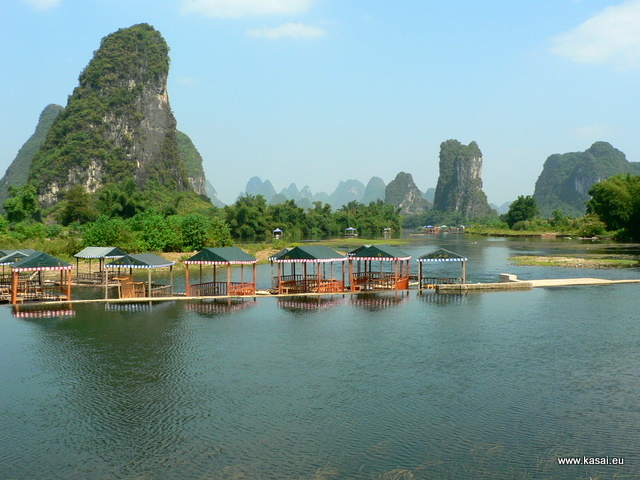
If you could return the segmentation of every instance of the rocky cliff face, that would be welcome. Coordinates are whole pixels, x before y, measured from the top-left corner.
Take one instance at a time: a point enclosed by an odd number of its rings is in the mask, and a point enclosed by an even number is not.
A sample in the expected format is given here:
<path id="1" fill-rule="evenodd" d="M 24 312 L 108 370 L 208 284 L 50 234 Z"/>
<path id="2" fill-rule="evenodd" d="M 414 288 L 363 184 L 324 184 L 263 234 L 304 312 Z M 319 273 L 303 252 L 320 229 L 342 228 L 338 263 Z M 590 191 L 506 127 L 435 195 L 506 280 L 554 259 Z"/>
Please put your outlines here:
<path id="1" fill-rule="evenodd" d="M 410 173 L 401 172 L 386 186 L 385 193 L 385 203 L 390 204 L 400 209 L 400 214 L 414 214 L 424 212 L 427 208 L 427 202 L 423 197 L 422 193 L 415 184 Z"/>
<path id="2" fill-rule="evenodd" d="M 550 216 L 553 211 L 557 209 L 569 215 L 580 216 L 584 214 L 586 210 L 585 202 L 590 199 L 588 192 L 593 184 L 617 174 L 624 173 L 640 174 L 640 164 L 628 162 L 624 154 L 605 142 L 596 142 L 586 151 L 552 155 L 548 157 L 544 164 L 543 170 L 536 182 L 534 197 L 543 216 Z"/>
<path id="3" fill-rule="evenodd" d="M 200 154 L 190 138 L 182 132 L 177 131 L 176 135 L 178 146 L 179 155 L 185 166 L 186 170 L 187 178 L 194 191 L 200 195 L 208 196 L 207 182 L 202 164 L 202 158 Z"/>
<path id="4" fill-rule="evenodd" d="M 91 194 L 108 182 L 117 182 L 133 177 L 140 189 L 166 189 L 172 191 L 192 191 L 184 164 L 179 155 L 176 130 L 176 121 L 172 113 L 167 92 L 167 79 L 169 66 L 168 47 L 161 34 L 148 24 L 142 24 L 120 30 L 104 38 L 91 61 L 80 76 L 79 85 L 70 97 L 64 112 L 57 117 L 45 141 L 33 160 L 33 166 L 29 178 L 38 188 L 40 201 L 46 206 L 57 203 L 62 192 L 79 183 Z"/>
<path id="5" fill-rule="evenodd" d="M 439 168 L 439 176 L 434 199 L 434 210 L 460 212 L 467 218 L 478 218 L 491 212 L 486 196 L 482 190 L 482 154 L 476 142 L 471 142 L 467 147 L 456 140 L 447 140 L 441 144 Z"/>
<path id="6" fill-rule="evenodd" d="M 0 206 L 8 197 L 8 186 L 14 186 L 19 187 L 23 185 L 27 182 L 32 163 L 33 157 L 44 141 L 56 117 L 64 110 L 62 106 L 50 104 L 41 113 L 34 134 L 29 138 L 18 152 L 15 158 L 0 181 Z"/>

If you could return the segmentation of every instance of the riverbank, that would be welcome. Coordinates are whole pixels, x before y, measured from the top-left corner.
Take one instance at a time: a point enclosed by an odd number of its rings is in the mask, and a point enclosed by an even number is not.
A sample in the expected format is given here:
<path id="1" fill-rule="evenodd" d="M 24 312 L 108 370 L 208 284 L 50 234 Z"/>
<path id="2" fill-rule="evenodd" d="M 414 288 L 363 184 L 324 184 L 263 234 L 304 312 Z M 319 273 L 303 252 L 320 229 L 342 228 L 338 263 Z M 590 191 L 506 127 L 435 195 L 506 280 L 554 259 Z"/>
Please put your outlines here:
<path id="1" fill-rule="evenodd" d="M 534 266 L 551 267 L 574 268 L 605 269 L 631 268 L 640 266 L 638 259 L 630 256 L 617 256 L 614 258 L 610 256 L 577 257 L 565 256 L 542 256 L 525 255 L 508 258 L 518 266 Z"/>

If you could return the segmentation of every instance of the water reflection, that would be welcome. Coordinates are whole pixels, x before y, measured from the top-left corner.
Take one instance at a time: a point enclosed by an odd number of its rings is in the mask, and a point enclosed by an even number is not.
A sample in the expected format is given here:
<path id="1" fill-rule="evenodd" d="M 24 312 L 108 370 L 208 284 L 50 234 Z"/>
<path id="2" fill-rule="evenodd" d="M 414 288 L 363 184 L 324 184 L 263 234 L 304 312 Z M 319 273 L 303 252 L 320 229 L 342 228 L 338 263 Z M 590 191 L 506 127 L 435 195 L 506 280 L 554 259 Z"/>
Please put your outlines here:
<path id="1" fill-rule="evenodd" d="M 256 299 L 236 299 L 228 298 L 230 299 L 204 300 L 197 302 L 187 302 L 185 305 L 185 310 L 191 313 L 195 313 L 203 317 L 213 317 L 238 312 L 247 308 L 256 306 L 257 302 Z"/>
<path id="2" fill-rule="evenodd" d="M 278 307 L 284 310 L 294 313 L 298 313 L 311 312 L 335 307 L 344 301 L 344 296 L 333 296 L 335 295 L 325 296 L 318 295 L 316 296 L 284 297 L 278 298 Z"/>
<path id="3" fill-rule="evenodd" d="M 12 309 L 13 316 L 17 318 L 61 318 L 72 317 L 76 315 L 75 309 L 67 308 L 26 308 L 15 305 Z"/>
<path id="4" fill-rule="evenodd" d="M 109 302 L 105 304 L 105 312 L 124 312 L 135 313 L 156 311 L 157 312 L 170 306 L 175 303 L 174 301 L 166 302 L 154 302 L 151 301 L 147 302 L 130 302 L 132 303 Z"/>
<path id="5" fill-rule="evenodd" d="M 437 293 L 432 290 L 423 290 L 418 292 L 418 293 L 416 298 L 424 302 L 440 306 L 445 306 L 455 304 L 460 304 L 469 302 L 471 300 L 479 301 L 480 297 L 478 294 L 470 294 L 466 293 L 460 294 L 447 293 L 445 294 Z"/>
<path id="6" fill-rule="evenodd" d="M 409 291 L 397 291 L 392 294 L 376 293 L 368 293 L 352 295 L 350 299 L 350 303 L 355 306 L 367 311 L 379 311 L 398 307 L 409 299 Z"/>
<path id="7" fill-rule="evenodd" d="M 35 345 L 33 370 L 41 373 L 40 395 L 45 395 L 46 411 L 41 411 L 32 423 L 57 426 L 44 429 L 50 436 L 38 434 L 39 443 L 31 450 L 26 449 L 20 461 L 26 465 L 27 471 L 38 471 L 39 450 L 49 451 L 58 438 L 73 437 L 74 443 L 83 447 L 54 468 L 64 478 L 64 470 L 69 469 L 67 478 L 84 478 L 92 475 L 82 472 L 82 466 L 91 458 L 91 469 L 98 467 L 110 473 L 101 478 L 129 478 L 151 470 L 151 458 L 155 467 L 160 457 L 170 464 L 176 453 L 174 444 L 183 430 L 197 415 L 191 407 L 189 397 L 189 386 L 184 382 L 185 354 L 190 347 L 185 341 L 178 321 L 182 307 L 168 304 L 123 304 L 124 309 L 110 309 L 108 317 L 99 312 L 106 310 L 105 305 L 83 305 L 77 307 L 75 316 L 68 316 L 64 322 L 48 323 L 35 322 L 38 341 Z M 71 424 L 84 426 L 81 430 L 66 431 Z"/>

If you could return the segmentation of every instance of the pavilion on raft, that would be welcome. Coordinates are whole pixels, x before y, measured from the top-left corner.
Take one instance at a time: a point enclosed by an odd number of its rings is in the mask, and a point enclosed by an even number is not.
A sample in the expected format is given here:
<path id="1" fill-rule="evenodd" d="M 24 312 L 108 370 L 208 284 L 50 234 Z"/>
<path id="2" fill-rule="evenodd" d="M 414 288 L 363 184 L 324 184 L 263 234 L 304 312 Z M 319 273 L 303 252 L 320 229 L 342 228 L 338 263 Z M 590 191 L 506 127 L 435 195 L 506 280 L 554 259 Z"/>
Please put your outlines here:
<path id="1" fill-rule="evenodd" d="M 71 300 L 72 265 L 43 252 L 35 251 L 31 254 L 23 257 L 11 263 L 11 282 L 9 288 L 3 286 L 0 290 L 0 299 L 9 300 L 13 304 L 27 300 Z M 58 286 L 53 283 L 45 282 L 43 272 L 60 272 Z"/>
<path id="2" fill-rule="evenodd" d="M 186 296 L 236 296 L 255 295 L 256 287 L 256 267 L 257 259 L 251 255 L 236 247 L 222 247 L 218 248 L 206 248 L 183 262 L 186 267 Z M 191 284 L 189 265 L 199 265 L 199 283 Z M 213 281 L 203 282 L 203 266 L 213 266 Z M 231 269 L 232 265 L 241 265 L 240 281 L 231 282 Z M 226 280 L 218 282 L 217 269 L 220 265 L 227 268 Z M 252 266 L 252 282 L 246 282 L 244 276 L 244 268 L 247 264 Z"/>
<path id="3" fill-rule="evenodd" d="M 0 266 L 2 266 L 2 272 L 0 275 L 0 285 L 4 286 L 9 288 L 11 284 L 11 273 L 5 273 L 5 267 L 10 265 L 21 259 L 26 257 L 35 252 L 35 250 L 27 249 L 30 251 L 20 250 L 8 250 L 0 251 Z"/>
<path id="4" fill-rule="evenodd" d="M 388 245 L 364 245 L 347 254 L 349 261 L 349 275 L 351 291 L 396 290 L 405 290 L 409 288 L 410 266 L 409 261 L 412 257 L 395 247 Z"/>
<path id="5" fill-rule="evenodd" d="M 173 266 L 175 262 L 170 261 L 152 253 L 145 253 L 143 254 L 131 254 L 125 255 L 105 265 L 106 269 L 117 269 L 117 275 L 112 279 L 118 282 L 118 288 L 119 298 L 137 298 L 158 297 L 173 296 Z M 153 284 L 151 274 L 152 270 L 158 268 L 169 267 L 170 271 L 170 285 L 161 285 Z M 148 269 L 148 282 L 134 281 L 133 274 L 133 269 Z M 129 269 L 129 274 L 120 275 L 120 269 Z M 105 283 L 105 298 L 108 298 L 108 289 Z"/>
<path id="6" fill-rule="evenodd" d="M 418 263 L 418 275 L 419 289 L 427 288 L 428 289 L 433 289 L 438 284 L 462 284 L 466 283 L 466 264 L 467 258 L 442 248 L 433 252 L 421 256 L 417 259 Z M 460 262 L 462 267 L 461 277 L 423 277 L 423 264 L 427 262 Z"/>
<path id="7" fill-rule="evenodd" d="M 103 284 L 112 279 L 115 274 L 114 272 L 110 272 L 104 268 L 104 263 L 106 259 L 114 259 L 123 257 L 126 253 L 117 247 L 95 247 L 91 246 L 85 248 L 73 256 L 76 257 L 76 283 Z M 88 259 L 89 263 L 89 272 L 80 272 L 79 263 L 79 259 Z M 92 260 L 98 259 L 98 271 L 92 271 Z"/>
<path id="8" fill-rule="evenodd" d="M 343 292 L 345 288 L 345 265 L 346 257 L 325 246 L 315 245 L 311 246 L 300 246 L 290 249 L 284 249 L 268 259 L 277 264 L 277 276 L 273 278 L 273 285 L 279 294 L 300 293 L 336 293 Z M 341 263 L 342 280 L 334 278 L 334 263 Z M 284 270 L 288 264 L 290 271 L 287 275 Z M 329 272 L 326 271 L 329 265 Z"/>

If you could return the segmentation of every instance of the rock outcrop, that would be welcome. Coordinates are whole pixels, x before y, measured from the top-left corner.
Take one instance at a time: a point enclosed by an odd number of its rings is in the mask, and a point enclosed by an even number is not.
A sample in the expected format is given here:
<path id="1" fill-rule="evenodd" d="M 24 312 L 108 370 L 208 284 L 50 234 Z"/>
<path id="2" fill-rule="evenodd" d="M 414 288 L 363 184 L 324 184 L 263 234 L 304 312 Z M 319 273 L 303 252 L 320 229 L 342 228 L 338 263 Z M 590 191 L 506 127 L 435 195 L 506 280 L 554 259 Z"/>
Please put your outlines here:
<path id="1" fill-rule="evenodd" d="M 44 141 L 55 119 L 64 109 L 61 105 L 49 104 L 41 113 L 34 133 L 19 150 L 15 158 L 8 168 L 4 176 L 0 181 L 0 206 L 8 197 L 8 190 L 9 186 L 14 186 L 19 187 L 23 185 L 27 182 L 32 163 L 33 157 Z"/>
<path id="2" fill-rule="evenodd" d="M 38 187 L 40 201 L 47 207 L 59 201 L 61 193 L 75 185 L 82 185 L 87 192 L 93 193 L 108 182 L 118 183 L 127 178 L 134 178 L 139 190 L 193 191 L 187 176 L 186 167 L 179 154 L 176 130 L 176 121 L 172 113 L 167 92 L 167 79 L 169 68 L 168 46 L 158 31 L 145 23 L 114 32 L 103 39 L 93 58 L 80 76 L 78 85 L 70 97 L 66 108 L 55 120 L 44 143 L 34 157 L 29 180 Z"/>
<path id="3" fill-rule="evenodd" d="M 411 173 L 400 172 L 386 187 L 385 192 L 385 203 L 390 204 L 400 209 L 400 214 L 413 214 L 422 213 L 427 210 L 428 203 L 423 197 L 423 195 L 414 182 Z"/>
<path id="4" fill-rule="evenodd" d="M 440 145 L 439 177 L 434 198 L 434 210 L 453 212 L 459 212 L 468 219 L 481 217 L 491 212 L 486 196 L 482 189 L 482 154 L 476 142 L 471 142 L 467 147 L 456 140 L 447 140 Z"/>
<path id="5" fill-rule="evenodd" d="M 586 212 L 585 202 L 590 199 L 588 192 L 592 185 L 617 174 L 631 173 L 636 175 L 640 174 L 640 163 L 633 163 L 628 161 L 623 153 L 606 142 L 596 142 L 586 151 L 552 155 L 548 157 L 544 164 L 542 172 L 536 181 L 534 195 L 542 216 L 550 216 L 553 211 L 557 209 L 568 215 L 581 216 Z"/>

